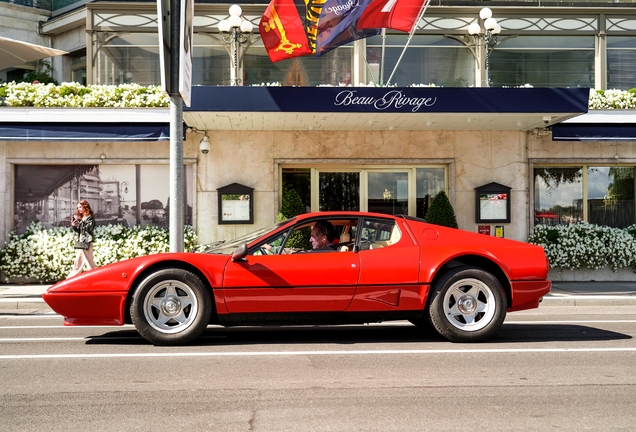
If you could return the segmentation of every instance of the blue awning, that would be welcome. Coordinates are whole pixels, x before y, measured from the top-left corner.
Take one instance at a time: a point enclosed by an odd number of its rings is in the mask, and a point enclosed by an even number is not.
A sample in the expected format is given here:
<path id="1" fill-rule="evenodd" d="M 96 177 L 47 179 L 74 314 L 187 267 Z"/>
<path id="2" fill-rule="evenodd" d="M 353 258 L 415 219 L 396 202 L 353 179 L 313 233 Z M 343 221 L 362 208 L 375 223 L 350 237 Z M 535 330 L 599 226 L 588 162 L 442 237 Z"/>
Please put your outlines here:
<path id="1" fill-rule="evenodd" d="M 381 112 L 390 113 L 524 113 L 549 112 L 554 113 L 584 113 L 588 111 L 589 88 L 497 88 L 491 87 L 475 88 L 427 87 L 290 87 L 194 86 L 192 93 L 192 103 L 190 107 L 184 107 L 184 112 L 207 111 L 278 112 L 322 112 L 355 113 Z"/>
<path id="2" fill-rule="evenodd" d="M 0 141 L 111 141 L 158 141 L 169 140 L 170 125 L 166 123 L 83 123 L 74 123 L 70 122 L 60 123 L 38 123 L 10 122 L 8 123 L 0 123 Z"/>
<path id="3" fill-rule="evenodd" d="M 339 87 L 193 86 L 192 91 L 192 104 L 183 110 L 185 124 L 200 130 L 292 130 L 296 131 L 429 130 L 508 130 L 527 131 L 552 125 L 588 112 L 589 88 L 492 88 L 412 87 Z"/>
<path id="4" fill-rule="evenodd" d="M 565 123 L 552 126 L 552 141 L 636 141 L 636 124 L 590 124 L 586 125 L 580 124 L 569 124 Z"/>

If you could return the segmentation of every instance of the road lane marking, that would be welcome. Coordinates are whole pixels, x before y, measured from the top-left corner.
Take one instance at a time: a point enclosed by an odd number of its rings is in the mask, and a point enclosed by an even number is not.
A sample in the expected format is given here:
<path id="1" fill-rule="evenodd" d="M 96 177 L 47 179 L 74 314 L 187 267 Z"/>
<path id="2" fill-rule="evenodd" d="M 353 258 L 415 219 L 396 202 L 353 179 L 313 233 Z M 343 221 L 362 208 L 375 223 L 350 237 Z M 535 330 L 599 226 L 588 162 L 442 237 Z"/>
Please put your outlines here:
<path id="1" fill-rule="evenodd" d="M 636 323 L 636 320 L 553 320 L 549 321 L 505 321 L 504 324 L 566 324 L 573 324 L 571 323 L 583 324 L 590 323 L 588 324 L 597 323 Z"/>
<path id="2" fill-rule="evenodd" d="M 86 337 L 42 337 L 40 338 L 0 338 L 0 342 L 31 342 L 38 341 L 36 342 L 51 341 L 84 341 L 88 338 Z"/>
<path id="3" fill-rule="evenodd" d="M 365 355 L 420 355 L 443 354 L 487 354 L 520 353 L 589 353 L 636 352 L 636 346 L 626 348 L 541 348 L 519 349 L 452 349 L 430 350 L 371 350 L 349 351 L 294 351 L 254 352 L 213 352 L 201 353 L 197 352 L 169 353 L 113 353 L 91 354 L 58 354 L 24 355 L 0 355 L 0 360 L 59 359 L 67 359 L 94 358 L 98 359 L 111 358 L 154 358 L 177 357 L 255 357 L 278 356 L 342 356 Z"/>
<path id="4" fill-rule="evenodd" d="M 134 325 L 130 324 L 123 325 L 69 326 L 56 324 L 52 325 L 37 325 L 31 326 L 27 325 L 5 326 L 0 326 L 0 330 L 23 329 L 91 329 L 101 328 L 124 329 L 134 328 Z M 505 321 L 503 325 L 514 324 L 603 324 L 624 323 L 636 323 L 636 320 L 561 320 L 539 321 L 516 321 Z M 414 326 L 410 323 L 388 322 L 382 323 L 374 323 L 374 325 L 389 327 Z M 366 326 L 361 324 L 359 325 L 344 325 L 340 326 L 329 325 L 319 326 L 325 330 L 334 328 L 355 327 Z M 282 326 L 277 329 L 294 329 L 303 328 L 303 326 Z M 225 328 L 221 326 L 215 325 L 207 327 L 210 329 L 223 329 L 230 330 L 230 328 Z M 267 326 L 257 328 L 263 329 L 267 329 Z M 242 327 L 233 327 L 235 329 Z"/>
<path id="5" fill-rule="evenodd" d="M 40 325 L 36 326 L 0 326 L 0 328 L 5 330 L 10 329 L 71 329 L 81 329 L 85 330 L 99 328 L 108 328 L 119 329 L 134 328 L 134 325 L 114 326 L 69 326 L 59 325 L 52 325 L 44 326 Z"/>

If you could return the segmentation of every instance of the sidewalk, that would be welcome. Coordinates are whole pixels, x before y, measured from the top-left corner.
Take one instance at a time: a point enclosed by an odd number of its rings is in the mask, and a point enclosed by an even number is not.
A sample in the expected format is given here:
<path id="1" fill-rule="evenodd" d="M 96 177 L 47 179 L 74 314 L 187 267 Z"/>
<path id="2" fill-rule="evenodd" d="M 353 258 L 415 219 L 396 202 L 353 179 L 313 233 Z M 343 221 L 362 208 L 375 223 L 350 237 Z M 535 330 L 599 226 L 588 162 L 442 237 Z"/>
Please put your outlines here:
<path id="1" fill-rule="evenodd" d="M 554 282 L 551 293 L 544 298 L 540 306 L 574 306 L 613 305 L 636 305 L 636 282 Z M 53 313 L 42 298 L 42 294 L 52 285 L 18 285 L 0 284 L 0 314 L 17 313 Z"/>

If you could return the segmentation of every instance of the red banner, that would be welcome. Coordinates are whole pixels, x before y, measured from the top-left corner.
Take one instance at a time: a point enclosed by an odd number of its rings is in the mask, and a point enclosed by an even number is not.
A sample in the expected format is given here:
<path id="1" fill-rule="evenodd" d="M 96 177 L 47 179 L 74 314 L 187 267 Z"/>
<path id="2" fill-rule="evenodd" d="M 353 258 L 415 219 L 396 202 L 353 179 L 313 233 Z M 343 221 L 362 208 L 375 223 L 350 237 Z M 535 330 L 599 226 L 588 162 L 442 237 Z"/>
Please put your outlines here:
<path id="1" fill-rule="evenodd" d="M 389 28 L 402 31 L 407 33 L 411 31 L 422 9 L 425 0 L 373 0 L 364 11 L 358 22 L 357 29 Z"/>
<path id="2" fill-rule="evenodd" d="M 313 54 L 309 46 L 305 29 L 293 0 L 272 0 L 263 15 L 259 24 L 259 31 L 264 45 L 272 62 L 283 60 L 304 55 Z"/>

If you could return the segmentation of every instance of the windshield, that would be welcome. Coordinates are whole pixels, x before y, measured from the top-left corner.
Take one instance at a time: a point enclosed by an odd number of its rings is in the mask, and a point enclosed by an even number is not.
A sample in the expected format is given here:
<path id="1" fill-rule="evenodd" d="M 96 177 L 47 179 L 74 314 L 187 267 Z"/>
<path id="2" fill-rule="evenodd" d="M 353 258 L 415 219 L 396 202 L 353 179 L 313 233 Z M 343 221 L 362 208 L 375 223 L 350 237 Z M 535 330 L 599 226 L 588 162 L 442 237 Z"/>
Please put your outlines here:
<path id="1" fill-rule="evenodd" d="M 243 244 L 250 244 L 256 239 L 286 224 L 295 218 L 292 218 L 258 230 L 232 240 L 228 241 L 225 240 L 219 241 L 200 247 L 200 251 L 204 253 L 224 254 L 228 255 L 233 253 L 237 247 Z"/>

